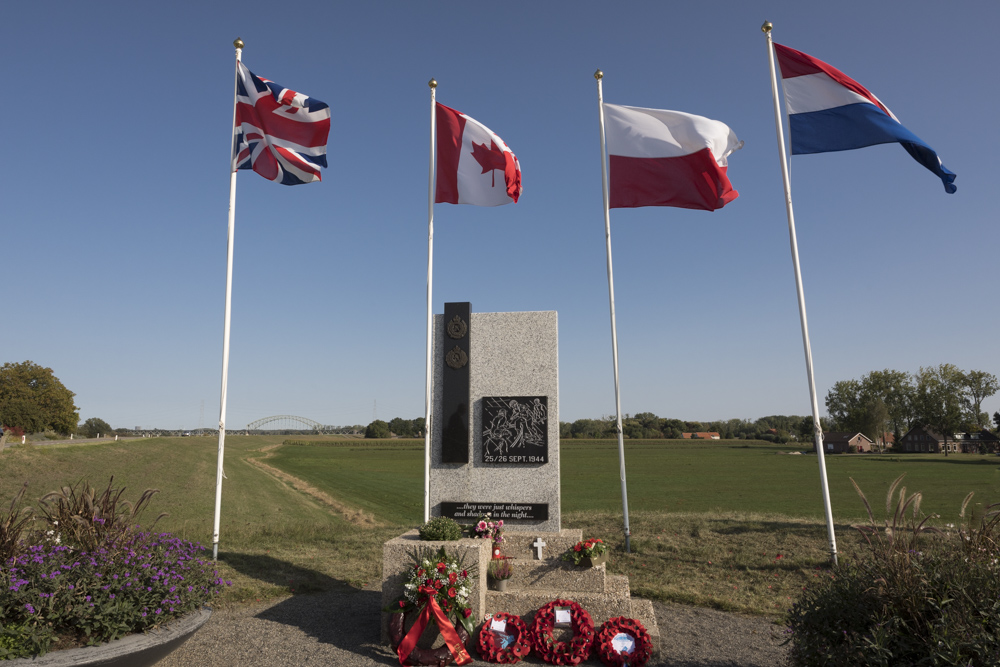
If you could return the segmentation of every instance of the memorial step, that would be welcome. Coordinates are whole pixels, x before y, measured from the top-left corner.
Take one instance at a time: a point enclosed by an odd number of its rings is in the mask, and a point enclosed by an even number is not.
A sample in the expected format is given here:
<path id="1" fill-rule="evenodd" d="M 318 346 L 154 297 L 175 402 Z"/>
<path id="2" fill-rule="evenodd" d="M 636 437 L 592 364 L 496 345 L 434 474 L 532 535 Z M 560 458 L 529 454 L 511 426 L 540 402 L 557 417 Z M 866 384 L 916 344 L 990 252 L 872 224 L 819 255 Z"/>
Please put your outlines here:
<path id="1" fill-rule="evenodd" d="M 503 612 L 519 615 L 528 624 L 532 623 L 536 610 L 556 599 L 572 600 L 587 610 L 597 628 L 608 619 L 621 616 L 638 620 L 648 630 L 655 654 L 659 652 L 660 635 L 651 601 L 630 598 L 627 576 L 607 575 L 608 592 L 602 593 L 571 591 L 560 588 L 549 589 L 537 587 L 521 590 L 507 588 L 506 592 L 486 591 L 486 615 Z"/>
<path id="2" fill-rule="evenodd" d="M 577 566 L 565 561 L 550 559 L 540 561 L 521 558 L 508 558 L 514 570 L 514 576 L 508 580 L 507 591 L 528 590 L 537 588 L 599 593 L 606 593 L 606 565 L 588 568 Z"/>
<path id="3" fill-rule="evenodd" d="M 505 555 L 517 558 L 529 558 L 538 559 L 538 544 L 543 543 L 542 549 L 542 560 L 559 559 L 563 553 L 570 549 L 578 542 L 582 540 L 582 531 L 578 529 L 563 529 L 559 532 L 505 531 L 501 550 Z"/>

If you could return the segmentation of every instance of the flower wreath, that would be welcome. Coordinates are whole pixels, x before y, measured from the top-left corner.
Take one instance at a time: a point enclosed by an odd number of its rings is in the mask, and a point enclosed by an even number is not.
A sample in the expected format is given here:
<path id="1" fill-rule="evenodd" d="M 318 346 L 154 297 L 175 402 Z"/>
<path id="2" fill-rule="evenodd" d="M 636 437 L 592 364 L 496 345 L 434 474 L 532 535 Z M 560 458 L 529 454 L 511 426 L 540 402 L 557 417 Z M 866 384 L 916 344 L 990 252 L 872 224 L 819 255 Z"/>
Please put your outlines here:
<path id="1" fill-rule="evenodd" d="M 534 650 L 547 663 L 559 665 L 578 665 L 589 656 L 595 635 L 594 624 L 590 614 L 574 601 L 557 599 L 541 607 L 535 615 L 532 631 L 532 641 Z M 570 609 L 573 638 L 568 642 L 558 642 L 553 640 L 553 631 L 555 624 L 555 607 L 566 607 Z"/>
<path id="2" fill-rule="evenodd" d="M 531 652 L 531 640 L 526 624 L 519 616 L 498 611 L 492 618 L 488 617 L 481 628 L 479 636 L 479 653 L 483 659 L 492 662 L 507 664 L 515 664 Z M 505 621 L 506 625 L 504 638 L 502 639 L 490 629 L 492 620 L 500 620 Z"/>
<path id="3" fill-rule="evenodd" d="M 616 617 L 610 619 L 601 626 L 597 634 L 594 644 L 594 649 L 603 664 L 609 667 L 641 667 L 646 664 L 652 654 L 652 645 L 648 632 L 639 621 L 622 617 Z M 631 643 L 631 650 L 620 650 L 615 645 L 615 639 Z"/>
<path id="4" fill-rule="evenodd" d="M 404 660 L 400 660 L 400 664 L 417 665 L 436 665 L 446 664 L 454 659 L 449 645 L 445 644 L 437 649 L 424 649 L 415 647 Z M 404 638 L 405 619 L 410 614 L 402 613 L 392 614 L 389 624 L 389 635 L 393 651 L 397 650 Z M 463 646 L 467 643 L 469 636 L 463 625 L 459 623 L 456 629 L 460 640 Z"/>

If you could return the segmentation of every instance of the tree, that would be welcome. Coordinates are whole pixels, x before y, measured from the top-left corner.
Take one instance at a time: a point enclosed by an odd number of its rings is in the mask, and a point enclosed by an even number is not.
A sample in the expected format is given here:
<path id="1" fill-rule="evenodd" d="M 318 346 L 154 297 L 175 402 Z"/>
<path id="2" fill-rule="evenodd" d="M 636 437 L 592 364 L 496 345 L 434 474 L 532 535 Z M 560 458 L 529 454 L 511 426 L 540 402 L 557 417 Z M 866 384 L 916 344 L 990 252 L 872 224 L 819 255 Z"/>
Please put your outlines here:
<path id="1" fill-rule="evenodd" d="M 948 439 L 950 435 L 961 429 L 968 415 L 963 409 L 966 381 L 965 374 L 953 364 L 942 364 L 935 368 L 921 368 L 916 375 L 916 388 L 914 398 L 915 412 L 920 422 L 929 426 L 943 436 L 945 441 L 945 454 L 948 455 Z"/>
<path id="2" fill-rule="evenodd" d="M 863 376 L 860 381 L 852 379 L 837 382 L 830 390 L 825 401 L 827 410 L 837 429 L 846 432 L 861 432 L 876 442 L 883 443 L 887 429 L 891 429 L 897 439 L 908 429 L 913 419 L 913 387 L 909 374 L 899 371 L 887 369 L 880 371 L 873 371 Z"/>
<path id="3" fill-rule="evenodd" d="M 29 433 L 53 430 L 62 433 L 68 433 L 74 430 L 79 420 L 78 410 L 73 401 L 75 394 L 67 389 L 54 375 L 52 370 L 29 361 L 18 363 L 7 363 L 0 367 L 0 424 L 10 427 L 18 427 Z"/>
<path id="4" fill-rule="evenodd" d="M 101 434 L 107 435 L 112 432 L 112 427 L 105 421 L 99 418 L 90 417 L 78 428 L 78 432 L 88 438 L 94 438 Z"/>
<path id="5" fill-rule="evenodd" d="M 391 432 L 396 435 L 403 438 L 409 438 L 414 436 L 413 429 L 413 425 L 411 420 L 406 420 L 398 417 L 393 419 L 388 423 L 388 427 Z"/>
<path id="6" fill-rule="evenodd" d="M 385 421 L 376 419 L 367 426 L 364 431 L 365 438 L 372 439 L 385 438 L 389 438 L 391 434 L 389 426 Z"/>
<path id="7" fill-rule="evenodd" d="M 971 370 L 965 374 L 966 386 L 966 396 L 967 406 L 971 413 L 972 420 L 976 425 L 978 431 L 988 427 L 988 415 L 981 412 L 981 404 L 984 399 L 996 394 L 1000 387 L 996 376 L 983 371 Z"/>

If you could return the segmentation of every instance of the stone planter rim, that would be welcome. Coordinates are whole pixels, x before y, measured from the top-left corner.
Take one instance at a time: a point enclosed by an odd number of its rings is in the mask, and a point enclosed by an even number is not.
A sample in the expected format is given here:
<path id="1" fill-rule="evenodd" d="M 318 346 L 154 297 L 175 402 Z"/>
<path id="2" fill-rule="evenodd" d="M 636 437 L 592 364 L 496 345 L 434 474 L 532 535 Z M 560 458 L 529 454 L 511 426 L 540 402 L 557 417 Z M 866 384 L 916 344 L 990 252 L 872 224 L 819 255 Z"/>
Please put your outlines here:
<path id="1" fill-rule="evenodd" d="M 49 652 L 41 656 L 14 659 L 1 662 L 4 667 L 144 667 L 155 664 L 177 648 L 209 620 L 212 610 L 206 607 L 189 613 L 162 626 L 144 633 L 137 633 L 97 646 L 90 646 Z"/>

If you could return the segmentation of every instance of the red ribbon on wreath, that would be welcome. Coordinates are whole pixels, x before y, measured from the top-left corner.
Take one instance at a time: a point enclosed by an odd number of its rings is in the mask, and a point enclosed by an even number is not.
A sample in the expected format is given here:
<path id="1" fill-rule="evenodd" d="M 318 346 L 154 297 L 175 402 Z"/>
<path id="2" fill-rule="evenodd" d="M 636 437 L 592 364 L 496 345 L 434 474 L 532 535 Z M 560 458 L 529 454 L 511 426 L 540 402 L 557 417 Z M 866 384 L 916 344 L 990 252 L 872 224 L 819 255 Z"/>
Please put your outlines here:
<path id="1" fill-rule="evenodd" d="M 466 650 L 455 628 L 437 603 L 435 598 L 438 591 L 432 586 L 420 586 L 419 593 L 425 596 L 425 604 L 413 626 L 403 639 L 397 649 L 400 665 L 406 665 L 406 659 L 415 647 L 422 633 L 433 615 L 442 636 L 457 665 L 465 665 L 471 663 L 472 659 Z"/>

